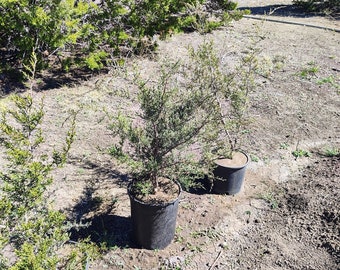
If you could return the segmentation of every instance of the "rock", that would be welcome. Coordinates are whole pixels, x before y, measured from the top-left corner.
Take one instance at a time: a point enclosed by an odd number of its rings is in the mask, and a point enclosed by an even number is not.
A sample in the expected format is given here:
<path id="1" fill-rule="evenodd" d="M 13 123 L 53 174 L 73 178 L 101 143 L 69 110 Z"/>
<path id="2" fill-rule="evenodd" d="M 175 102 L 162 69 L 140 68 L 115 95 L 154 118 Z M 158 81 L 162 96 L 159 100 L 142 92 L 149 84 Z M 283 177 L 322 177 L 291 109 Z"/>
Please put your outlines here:
<path id="1" fill-rule="evenodd" d="M 185 259 L 183 257 L 179 256 L 172 256 L 167 259 L 166 259 L 164 264 L 166 264 L 164 265 L 171 268 L 178 267 L 179 267 L 184 263 Z"/>

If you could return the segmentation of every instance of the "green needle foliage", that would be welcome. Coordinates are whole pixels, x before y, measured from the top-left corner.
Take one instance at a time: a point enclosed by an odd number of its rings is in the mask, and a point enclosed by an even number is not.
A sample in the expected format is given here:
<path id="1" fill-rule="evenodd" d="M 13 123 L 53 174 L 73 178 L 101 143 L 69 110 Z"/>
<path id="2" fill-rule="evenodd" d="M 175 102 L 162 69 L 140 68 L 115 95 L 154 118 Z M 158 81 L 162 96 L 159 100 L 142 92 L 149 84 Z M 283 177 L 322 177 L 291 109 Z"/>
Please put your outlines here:
<path id="1" fill-rule="evenodd" d="M 245 11 L 236 11 L 237 4 L 222 0 L 216 1 L 194 0 L 187 1 L 169 0 L 147 0 L 139 1 L 131 0 L 94 2 L 85 0 L 0 0 L 0 48 L 7 48 L 1 52 L 4 56 L 5 61 L 0 61 L 0 70 L 7 70 L 29 64 L 33 52 L 37 58 L 37 70 L 47 69 L 49 64 L 60 67 L 66 72 L 76 68 L 87 68 L 91 70 L 98 70 L 109 64 L 114 59 L 134 53 L 145 53 L 156 48 L 157 44 L 154 38 L 158 36 L 162 39 L 174 33 L 191 30 L 207 33 L 233 20 L 241 19 Z"/>
<path id="2" fill-rule="evenodd" d="M 250 122 L 248 114 L 250 103 L 250 95 L 256 88 L 255 78 L 258 67 L 258 51 L 253 43 L 248 49 L 247 47 L 247 53 L 239 59 L 236 67 L 232 68 L 224 67 L 214 47 L 212 42 L 205 42 L 199 46 L 197 50 L 190 49 L 190 54 L 192 61 L 191 67 L 192 73 L 191 82 L 197 85 L 212 96 L 210 106 L 213 110 L 214 117 L 212 121 L 206 126 L 206 130 L 203 136 L 204 140 L 202 144 L 205 150 L 205 155 L 210 159 L 225 157 L 226 158 L 231 158 L 233 152 L 241 147 L 241 137 L 245 134 L 244 129 Z"/>
<path id="3" fill-rule="evenodd" d="M 85 269 L 92 258 L 98 257 L 98 250 L 93 244 L 86 240 L 78 243 L 68 252 L 60 252 L 64 245 L 69 239 L 68 231 L 73 226 L 66 223 L 66 216 L 59 211 L 53 210 L 49 197 L 46 193 L 48 187 L 52 184 L 53 178 L 51 174 L 53 170 L 64 165 L 67 160 L 67 156 L 75 139 L 76 113 L 71 113 L 71 123 L 61 150 L 43 151 L 45 140 L 41 126 L 44 118 L 44 108 L 43 99 L 37 105 L 34 101 L 32 95 L 36 72 L 37 60 L 34 50 L 31 59 L 25 67 L 25 74 L 30 93 L 25 95 L 13 95 L 11 99 L 12 103 L 10 107 L 3 110 L 0 117 L 0 148 L 4 154 L 0 158 L 2 165 L 0 171 L 0 269 L 9 269 L 13 270 L 26 269 Z M 5 257 L 16 258 L 8 261 Z"/>
<path id="4" fill-rule="evenodd" d="M 0 143 L 4 155 L 0 175 L 0 255 L 0 263 L 1 269 L 17 270 L 22 269 L 55 269 L 61 261 L 58 251 L 69 238 L 65 215 L 58 211 L 53 210 L 46 195 L 46 191 L 53 179 L 51 175 L 52 170 L 63 165 L 66 161 L 67 155 L 74 140 L 76 115 L 73 115 L 69 131 L 61 151 L 53 150 L 51 154 L 44 153 L 41 146 L 45 141 L 41 127 L 44 115 L 43 106 L 43 100 L 36 106 L 31 95 L 16 95 L 12 96 L 13 105 L 2 112 L 0 122 Z M 15 254 L 15 261 L 7 262 L 5 250 L 12 252 L 11 257 Z"/>
<path id="5" fill-rule="evenodd" d="M 154 193 L 158 186 L 158 179 L 162 177 L 180 181 L 184 179 L 187 187 L 190 186 L 190 177 L 202 173 L 202 167 L 190 152 L 190 148 L 202 133 L 212 114 L 208 114 L 211 95 L 199 87 L 194 88 L 184 83 L 183 68 L 178 62 L 162 68 L 158 80 L 154 83 L 137 79 L 138 94 L 133 103 L 140 105 L 137 114 L 129 115 L 120 112 L 115 118 L 111 127 L 113 134 L 121 140 L 110 149 L 110 153 L 120 161 L 128 165 L 134 179 L 146 183 L 152 183 L 151 193 Z M 150 188 L 143 188 L 149 192 Z"/>
<path id="6" fill-rule="evenodd" d="M 0 35 L 1 37 L 0 46 L 8 48 L 17 51 L 18 61 L 27 64 L 31 57 L 31 53 L 35 52 L 38 58 L 38 69 L 44 68 L 46 58 L 50 55 L 55 54 L 66 46 L 69 47 L 75 46 L 79 40 L 84 38 L 88 35 L 92 28 L 91 23 L 86 20 L 86 16 L 97 6 L 86 1 L 66 0 L 57 1 L 47 0 L 31 1 L 33 0 L 0 0 Z"/>
<path id="7" fill-rule="evenodd" d="M 131 171 L 133 178 L 145 182 L 150 181 L 153 185 L 141 189 L 146 193 L 154 192 L 158 186 L 158 178 L 164 177 L 180 181 L 185 189 L 195 184 L 193 180 L 203 176 L 208 170 L 213 160 L 222 157 L 230 157 L 233 151 L 238 149 L 240 137 L 244 127 L 248 122 L 249 95 L 256 88 L 255 75 L 257 67 L 257 48 L 249 48 L 249 53 L 242 57 L 239 64 L 233 70 L 224 70 L 219 58 L 213 47 L 213 43 L 205 42 L 197 50 L 189 49 L 190 59 L 188 64 L 178 63 L 163 67 L 157 81 L 153 83 L 149 81 L 137 80 L 138 90 L 137 98 L 133 99 L 130 104 L 139 104 L 138 112 L 129 116 L 125 111 L 117 114 L 111 127 L 119 142 L 110 148 L 110 153 L 121 162 L 127 164 Z"/>

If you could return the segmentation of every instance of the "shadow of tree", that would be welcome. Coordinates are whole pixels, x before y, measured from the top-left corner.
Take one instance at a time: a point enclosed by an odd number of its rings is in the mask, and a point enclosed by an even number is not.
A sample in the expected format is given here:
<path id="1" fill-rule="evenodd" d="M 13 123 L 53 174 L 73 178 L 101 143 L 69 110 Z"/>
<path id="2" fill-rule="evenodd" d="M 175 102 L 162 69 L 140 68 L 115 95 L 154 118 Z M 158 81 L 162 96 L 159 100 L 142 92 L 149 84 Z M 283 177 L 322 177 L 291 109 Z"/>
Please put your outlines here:
<path id="1" fill-rule="evenodd" d="M 240 7 L 239 10 L 246 10 L 246 9 L 250 10 L 252 15 L 261 15 L 280 16 L 287 16 L 291 17 L 304 18 L 316 16 L 326 16 L 325 14 L 319 13 L 305 12 L 302 8 L 295 5 L 266 5 L 268 6 L 248 7 Z"/>
<path id="2" fill-rule="evenodd" d="M 99 76 L 104 74 L 108 74 L 109 70 L 108 68 L 104 68 L 98 71 L 93 71 L 89 69 L 85 68 L 79 68 L 71 70 L 67 72 L 57 68 L 53 69 L 52 67 L 47 70 L 42 71 L 42 73 L 38 75 L 38 79 L 42 82 L 37 90 L 38 91 L 44 91 L 53 90 L 61 87 L 66 85 L 67 86 L 81 85 L 83 83 L 94 77 Z"/>
<path id="3" fill-rule="evenodd" d="M 84 189 L 81 195 L 74 206 L 66 210 L 69 216 L 68 220 L 73 226 L 70 232 L 70 240 L 77 241 L 89 238 L 90 240 L 99 245 L 105 244 L 108 247 L 132 247 L 133 243 L 130 238 L 132 228 L 130 218 L 117 215 L 114 214 L 117 202 L 120 200 L 121 195 L 114 196 L 108 200 L 104 200 L 101 196 L 96 195 L 97 189 L 104 189 L 109 185 L 118 185 L 118 187 L 126 188 L 128 183 L 128 176 L 115 170 L 108 164 L 100 164 L 90 160 L 85 160 L 81 162 L 75 157 L 70 157 L 70 163 L 86 170 L 90 175 L 90 180 L 88 180 Z"/>
<path id="4" fill-rule="evenodd" d="M 135 247 L 131 237 L 132 233 L 132 229 L 131 222 L 130 218 L 116 215 L 109 214 L 103 213 L 105 214 L 96 215 L 88 219 L 86 219 L 82 222 L 84 225 L 80 227 L 71 229 L 70 234 L 70 239 L 74 241 L 80 241 L 78 240 L 89 238 L 93 242 L 99 245 L 104 245 L 109 248 L 115 247 L 124 248 L 131 247 Z"/>
<path id="5" fill-rule="evenodd" d="M 195 184 L 197 185 L 190 187 L 187 191 L 187 192 L 198 195 L 209 194 L 211 190 L 212 186 L 212 183 L 208 176 L 203 177 L 198 179 L 195 179 Z"/>
<path id="6" fill-rule="evenodd" d="M 33 90 L 37 92 L 43 91 L 47 91 L 57 89 L 64 86 L 70 86 L 81 85 L 85 81 L 87 81 L 93 77 L 102 75 L 108 73 L 109 69 L 105 68 L 99 71 L 93 71 L 88 69 L 82 68 L 75 69 L 67 72 L 62 70 L 58 67 L 54 67 L 54 62 L 49 63 L 50 67 L 35 74 L 35 81 L 33 86 Z M 0 71 L 0 95 L 5 96 L 12 93 L 26 91 L 27 89 L 25 84 L 25 80 L 23 74 L 23 68 L 18 66 L 15 62 L 6 63 L 12 67 L 7 70 Z M 6 54 L 15 53 L 11 51 L 9 52 L 4 52 L 4 50 L 0 50 L 0 59 L 4 59 L 9 58 Z M 5 60 L 0 60 L 0 66 L 7 66 L 4 64 Z"/>
<path id="7" fill-rule="evenodd" d="M 9 95 L 9 94 L 23 91 L 26 87 L 21 78 L 22 76 L 20 73 L 14 70 L 15 71 L 10 72 L 0 71 L 0 97 Z M 0 58 L 2 57 L 0 52 Z"/>
<path id="8" fill-rule="evenodd" d="M 95 179 L 91 184 L 93 189 L 95 184 L 104 181 L 113 181 L 111 182 L 117 184 L 121 187 L 127 187 L 129 180 L 128 175 L 121 172 L 112 167 L 112 165 L 109 161 L 105 162 L 99 162 L 93 161 L 89 159 L 83 159 L 76 157 L 70 157 L 68 162 L 75 166 L 87 170 L 88 174 L 94 176 L 91 178 Z"/>

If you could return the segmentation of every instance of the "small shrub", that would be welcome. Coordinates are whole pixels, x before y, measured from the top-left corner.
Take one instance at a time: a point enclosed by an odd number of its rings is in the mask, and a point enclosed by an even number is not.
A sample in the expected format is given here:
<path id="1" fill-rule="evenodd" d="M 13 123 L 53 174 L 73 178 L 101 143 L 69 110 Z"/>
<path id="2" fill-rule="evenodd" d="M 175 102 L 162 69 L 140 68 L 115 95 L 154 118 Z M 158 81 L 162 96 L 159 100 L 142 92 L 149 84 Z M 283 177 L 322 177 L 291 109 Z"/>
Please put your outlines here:
<path id="1" fill-rule="evenodd" d="M 141 183 L 137 184 L 138 191 L 145 194 L 150 193 L 154 194 L 159 185 L 159 180 L 163 177 L 185 183 L 188 188 L 190 181 L 203 171 L 194 155 L 190 155 L 190 148 L 198 136 L 202 133 L 207 122 L 209 122 L 212 114 L 207 113 L 211 94 L 197 87 L 187 84 L 188 80 L 183 74 L 185 67 L 177 63 L 163 64 L 160 70 L 160 75 L 156 82 L 145 81 L 137 77 L 136 81 L 138 88 L 138 96 L 131 96 L 126 102 L 139 105 L 139 111 L 130 113 L 125 111 L 115 116 L 111 128 L 115 136 L 119 139 L 119 143 L 110 148 L 110 152 L 115 158 L 129 167 L 132 177 Z"/>
<path id="2" fill-rule="evenodd" d="M 4 154 L 1 161 L 5 161 L 0 170 L 0 268 L 13 270 L 30 269 L 84 269 L 90 260 L 98 255 L 97 249 L 93 249 L 94 245 L 85 240 L 77 243 L 70 253 L 60 251 L 69 239 L 69 230 L 74 226 L 68 224 L 65 215 L 59 211 L 54 210 L 51 204 L 50 199 L 46 194 L 47 189 L 53 181 L 51 174 L 53 170 L 64 165 L 67 159 L 68 153 L 75 138 L 76 113 L 72 112 L 71 123 L 61 150 L 44 151 L 42 146 L 45 141 L 41 127 L 44 115 L 44 108 L 43 99 L 38 105 L 34 101 L 32 95 L 33 86 L 35 79 L 37 60 L 35 52 L 25 67 L 25 75 L 28 80 L 29 94 L 12 96 L 13 105 L 2 110 L 0 118 L 0 148 Z M 2 253 L 6 250 L 15 260 L 8 262 Z"/>
<path id="3" fill-rule="evenodd" d="M 91 243 L 82 242 L 76 245 L 70 254 L 61 255 L 60 251 L 69 239 L 69 230 L 71 226 L 67 224 L 65 215 L 59 211 L 54 210 L 49 199 L 46 195 L 46 191 L 53 181 L 51 172 L 65 163 L 69 151 L 75 137 L 75 114 L 72 118 L 71 125 L 66 137 L 64 145 L 60 151 L 55 149 L 49 153 L 44 153 L 41 146 L 45 141 L 41 127 L 44 115 L 43 107 L 43 101 L 36 105 L 31 95 L 12 95 L 13 107 L 3 110 L 0 121 L 0 145 L 5 155 L 6 162 L 0 172 L 0 230 L 0 261 L 1 269 L 19 270 L 24 269 L 55 269 L 63 265 L 62 269 L 84 269 L 86 258 L 99 255 L 94 252 L 90 254 L 80 249 L 82 245 L 91 245 Z M 2 252 L 10 246 L 14 249 L 11 251 L 15 254 L 15 261 L 8 262 Z M 72 264 L 73 268 L 67 268 Z"/>
<path id="4" fill-rule="evenodd" d="M 61 151 L 54 150 L 50 156 L 40 152 L 39 147 L 45 140 L 40 126 L 42 122 L 44 114 L 42 101 L 37 107 L 33 102 L 33 98 L 29 95 L 20 96 L 15 94 L 12 98 L 15 108 L 2 111 L 0 122 L 0 141 L 7 161 L 5 169 L 0 172 L 0 213 L 2 218 L 0 222 L 1 250 L 8 245 L 13 245 L 17 259 L 10 269 L 54 269 L 59 261 L 56 251 L 68 238 L 65 216 L 61 213 L 52 209 L 44 195 L 47 188 L 52 182 L 51 170 L 64 164 L 75 135 L 75 117 L 67 135 L 64 147 Z"/>
<path id="5" fill-rule="evenodd" d="M 86 66 L 92 70 L 99 70 L 103 68 L 104 67 L 104 63 L 102 62 L 105 62 L 108 55 L 109 54 L 103 51 L 98 51 L 100 52 L 93 52 L 88 55 L 85 59 Z"/>
<path id="6" fill-rule="evenodd" d="M 191 67 L 192 75 L 188 75 L 192 84 L 212 95 L 212 100 L 210 105 L 213 109 L 214 119 L 206 128 L 204 143 L 206 147 L 205 155 L 211 156 L 207 158 L 209 159 L 224 157 L 231 157 L 234 151 L 240 150 L 241 144 L 241 138 L 250 132 L 244 128 L 250 121 L 248 114 L 248 109 L 250 105 L 249 97 L 251 92 L 256 89 L 255 75 L 258 68 L 258 51 L 253 45 L 248 48 L 248 53 L 239 59 L 239 63 L 233 68 L 226 70 L 221 63 L 217 53 L 213 48 L 213 42 L 207 42 L 202 44 L 196 51 L 191 48 L 190 53 L 192 60 Z"/>

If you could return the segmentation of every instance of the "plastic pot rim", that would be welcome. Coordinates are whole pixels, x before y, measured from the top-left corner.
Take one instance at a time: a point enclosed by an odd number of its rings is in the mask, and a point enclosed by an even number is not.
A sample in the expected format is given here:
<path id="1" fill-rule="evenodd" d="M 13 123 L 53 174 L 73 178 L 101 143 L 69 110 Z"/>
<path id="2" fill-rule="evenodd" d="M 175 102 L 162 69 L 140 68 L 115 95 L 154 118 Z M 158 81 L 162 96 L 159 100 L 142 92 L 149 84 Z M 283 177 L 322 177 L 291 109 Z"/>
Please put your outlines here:
<path id="1" fill-rule="evenodd" d="M 240 166 L 236 166 L 220 165 L 215 162 L 215 161 L 220 160 L 225 158 L 219 158 L 215 160 L 214 161 L 215 165 L 218 166 L 224 167 L 227 168 L 236 169 L 240 169 L 246 167 L 250 162 L 250 158 L 248 154 L 245 151 L 239 150 L 233 152 L 237 152 L 241 153 L 246 156 L 247 160 L 246 163 Z"/>
<path id="2" fill-rule="evenodd" d="M 132 185 L 134 182 L 134 180 L 133 180 L 128 184 L 127 191 L 130 198 L 131 199 L 139 203 L 140 204 L 155 207 L 165 207 L 169 205 L 173 204 L 177 201 L 178 201 L 180 196 L 182 192 L 182 189 L 180 184 L 176 181 L 170 180 L 173 182 L 177 185 L 179 189 L 177 197 L 173 200 L 169 202 L 163 203 L 147 203 L 140 200 L 135 197 L 131 194 L 131 189 Z"/>

